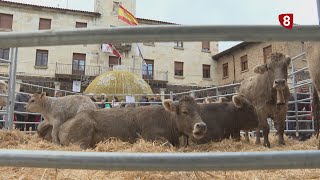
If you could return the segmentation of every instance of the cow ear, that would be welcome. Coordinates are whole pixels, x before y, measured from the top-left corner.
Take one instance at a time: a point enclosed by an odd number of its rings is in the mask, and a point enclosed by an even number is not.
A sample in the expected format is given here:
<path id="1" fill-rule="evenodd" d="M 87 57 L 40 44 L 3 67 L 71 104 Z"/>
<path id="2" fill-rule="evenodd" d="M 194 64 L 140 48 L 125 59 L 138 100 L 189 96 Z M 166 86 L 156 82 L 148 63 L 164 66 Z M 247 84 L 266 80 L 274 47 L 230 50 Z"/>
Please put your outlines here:
<path id="1" fill-rule="evenodd" d="M 171 99 L 167 99 L 163 101 L 163 105 L 166 110 L 171 112 L 175 112 L 176 110 L 176 108 L 172 100 Z"/>
<path id="2" fill-rule="evenodd" d="M 234 95 L 232 98 L 232 100 L 234 104 L 236 107 L 237 108 L 242 108 L 243 107 L 245 103 L 245 99 L 241 96 L 237 95 Z"/>
<path id="3" fill-rule="evenodd" d="M 40 96 L 40 98 L 42 98 L 46 97 L 46 93 L 44 92 L 42 92 Z"/>
<path id="4" fill-rule="evenodd" d="M 267 71 L 267 65 L 265 64 L 263 65 L 259 65 L 254 68 L 254 73 L 258 74 L 262 74 Z"/>
<path id="5" fill-rule="evenodd" d="M 287 65 L 290 65 L 291 59 L 291 57 L 287 55 L 286 54 L 286 58 L 285 58 Z"/>

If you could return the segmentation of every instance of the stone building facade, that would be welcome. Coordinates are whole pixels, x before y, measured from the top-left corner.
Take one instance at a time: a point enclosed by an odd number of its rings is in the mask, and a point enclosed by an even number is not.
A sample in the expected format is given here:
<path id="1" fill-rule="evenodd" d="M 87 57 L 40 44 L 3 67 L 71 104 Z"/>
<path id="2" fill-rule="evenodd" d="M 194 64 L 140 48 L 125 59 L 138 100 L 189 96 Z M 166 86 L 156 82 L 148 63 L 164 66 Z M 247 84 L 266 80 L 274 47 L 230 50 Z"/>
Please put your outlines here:
<path id="1" fill-rule="evenodd" d="M 178 89 L 187 90 L 197 87 L 200 88 L 215 85 L 215 76 L 216 62 L 211 57 L 218 52 L 218 42 L 189 42 L 155 43 L 150 43 L 139 43 L 140 50 L 145 61 L 143 61 L 137 50 L 137 43 L 123 44 L 113 44 L 123 55 L 121 60 L 108 53 L 102 52 L 101 48 L 101 44 L 93 45 L 52 46 L 42 47 L 19 48 L 18 56 L 17 79 L 30 83 L 51 87 L 58 89 L 72 90 L 72 84 L 74 80 L 82 81 L 82 92 L 90 81 L 100 74 L 112 70 L 113 65 L 122 65 L 129 70 L 143 76 L 157 94 L 161 88 L 169 91 L 179 87 Z M 0 31 L 12 31 L 19 32 L 23 31 L 52 30 L 57 30 L 81 28 L 126 26 L 128 25 L 117 18 L 117 8 L 116 4 L 120 3 L 127 9 L 134 14 L 136 10 L 136 0 L 120 0 L 116 1 L 108 0 L 95 0 L 95 12 L 75 10 L 4 1 L 0 1 Z M 169 24 L 173 24 L 164 22 L 139 18 L 140 25 Z M 10 57 L 10 52 L 6 49 L 0 49 L 0 58 L 6 59 Z M 9 68 L 4 64 L 0 64 L 0 74 L 6 74 Z"/>
<path id="2" fill-rule="evenodd" d="M 213 56 L 213 60 L 217 62 L 217 67 L 216 71 L 217 75 L 216 79 L 218 85 L 223 85 L 241 82 L 244 79 L 254 75 L 253 70 L 255 66 L 265 63 L 266 57 L 272 52 L 280 52 L 288 55 L 292 58 L 304 52 L 304 42 L 243 42 L 231 48 L 217 54 Z M 293 61 L 294 65 L 294 69 L 297 70 L 307 66 L 305 56 L 301 56 Z M 308 76 L 305 71 L 300 72 L 301 76 Z M 288 70 L 290 74 L 291 71 L 291 63 Z M 229 89 L 229 93 L 233 91 Z M 304 79 L 307 77 L 300 77 Z"/>

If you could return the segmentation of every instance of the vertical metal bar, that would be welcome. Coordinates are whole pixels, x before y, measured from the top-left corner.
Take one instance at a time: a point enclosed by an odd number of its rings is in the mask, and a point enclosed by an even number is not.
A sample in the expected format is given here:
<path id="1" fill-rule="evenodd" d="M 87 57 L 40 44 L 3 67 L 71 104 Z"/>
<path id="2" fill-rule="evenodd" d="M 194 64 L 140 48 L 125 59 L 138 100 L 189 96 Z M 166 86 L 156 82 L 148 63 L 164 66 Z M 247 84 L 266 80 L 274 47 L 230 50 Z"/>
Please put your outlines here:
<path id="1" fill-rule="evenodd" d="M 8 72 L 8 81 L 9 87 L 7 100 L 6 109 L 5 121 L 4 125 L 5 129 L 8 129 L 9 125 L 9 115 L 10 103 L 10 99 L 12 92 L 14 95 L 15 90 L 11 90 L 10 86 L 12 83 L 12 78 L 11 73 L 12 67 L 14 56 L 14 49 L 12 48 L 10 48 L 11 55 L 10 56 L 10 62 L 11 62 L 9 67 L 8 70 L 9 74 Z"/>
<path id="2" fill-rule="evenodd" d="M 18 48 L 14 48 L 14 58 L 11 59 L 14 61 L 12 61 L 10 69 L 10 84 L 9 91 L 11 91 L 10 96 L 10 104 L 8 114 L 8 129 L 11 130 L 13 129 L 14 123 L 13 124 L 14 119 L 14 115 L 15 95 L 16 77 L 17 60 Z"/>
<path id="3" fill-rule="evenodd" d="M 218 85 L 216 88 L 216 98 L 218 102 L 219 99 L 219 94 Z"/>
<path id="4" fill-rule="evenodd" d="M 170 91 L 170 99 L 173 100 L 173 91 Z"/>
<path id="5" fill-rule="evenodd" d="M 291 62 L 291 67 L 292 79 L 292 83 L 294 88 L 293 89 L 293 94 L 295 107 L 295 111 L 296 125 L 296 136 L 298 136 L 299 130 L 298 114 L 297 96 L 296 89 L 296 83 L 294 71 L 295 71 L 294 68 L 294 64 L 292 60 Z"/>
<path id="6" fill-rule="evenodd" d="M 320 24 L 320 0 L 317 0 L 317 7 L 318 21 L 319 26 Z"/>

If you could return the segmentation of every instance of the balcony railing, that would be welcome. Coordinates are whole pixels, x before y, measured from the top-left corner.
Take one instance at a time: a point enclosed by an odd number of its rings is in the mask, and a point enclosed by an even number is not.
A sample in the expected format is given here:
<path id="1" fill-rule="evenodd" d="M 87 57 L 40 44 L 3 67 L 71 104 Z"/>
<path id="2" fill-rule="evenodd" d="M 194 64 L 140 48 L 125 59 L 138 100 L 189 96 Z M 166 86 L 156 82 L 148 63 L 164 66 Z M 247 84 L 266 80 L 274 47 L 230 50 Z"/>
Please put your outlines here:
<path id="1" fill-rule="evenodd" d="M 120 69 L 125 71 L 132 72 L 140 76 L 142 76 L 143 79 L 147 80 L 164 81 L 168 81 L 168 72 L 166 71 L 147 71 L 149 72 L 148 74 L 146 70 L 138 69 L 128 68 L 124 66 L 119 67 L 113 67 L 115 68 L 104 66 L 92 66 L 86 65 L 83 67 L 74 67 L 74 69 L 72 64 L 68 64 L 56 63 L 56 67 L 55 72 L 56 75 L 75 75 L 98 76 L 106 72 L 111 71 L 114 69 Z"/>

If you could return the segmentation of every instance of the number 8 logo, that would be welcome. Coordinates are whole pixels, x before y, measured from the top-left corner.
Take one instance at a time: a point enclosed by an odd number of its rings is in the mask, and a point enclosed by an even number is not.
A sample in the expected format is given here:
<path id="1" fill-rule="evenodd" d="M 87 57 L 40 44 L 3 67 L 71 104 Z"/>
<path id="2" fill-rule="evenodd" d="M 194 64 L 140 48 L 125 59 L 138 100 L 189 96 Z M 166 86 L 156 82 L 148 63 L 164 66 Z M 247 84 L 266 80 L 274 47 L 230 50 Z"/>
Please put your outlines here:
<path id="1" fill-rule="evenodd" d="M 288 29 L 292 29 L 293 25 L 293 16 L 294 18 L 293 14 L 280 14 L 278 18 L 281 25 L 286 28 Z"/>
<path id="2" fill-rule="evenodd" d="M 290 18 L 291 20 L 290 16 L 287 15 L 283 17 L 283 22 L 284 26 L 290 26 L 291 25 Z"/>

